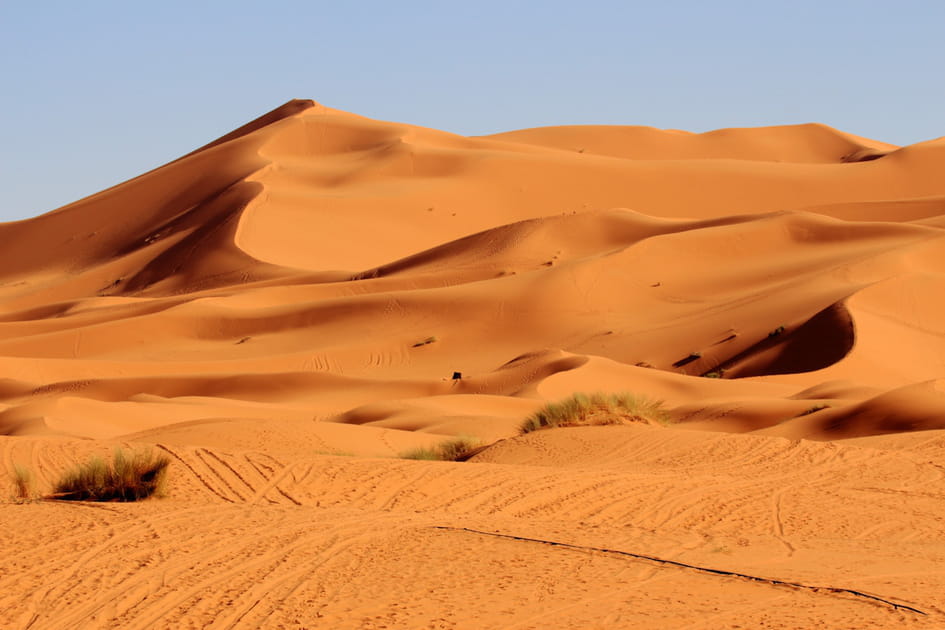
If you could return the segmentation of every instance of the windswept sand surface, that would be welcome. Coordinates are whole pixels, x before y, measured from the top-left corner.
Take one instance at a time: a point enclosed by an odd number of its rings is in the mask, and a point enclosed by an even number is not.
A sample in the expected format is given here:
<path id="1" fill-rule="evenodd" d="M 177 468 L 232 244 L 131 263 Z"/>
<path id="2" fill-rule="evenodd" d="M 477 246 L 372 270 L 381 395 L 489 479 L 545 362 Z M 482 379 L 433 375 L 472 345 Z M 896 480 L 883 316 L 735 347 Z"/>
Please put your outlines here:
<path id="1" fill-rule="evenodd" d="M 722 130 L 701 134 L 636 127 L 557 127 L 471 137 L 370 119 L 295 100 L 225 137 L 150 173 L 35 219 L 0 225 L 0 535 L 0 628 L 48 630 L 83 628 L 944 628 L 945 603 L 945 139 L 899 148 L 818 125 Z M 168 498 L 131 503 L 12 502 L 14 466 L 32 469 L 39 492 L 48 492 L 64 469 L 117 446 L 148 446 L 172 458 Z M 665 401 L 670 424 L 559 428 L 518 435 L 520 422 L 547 401 L 595 391 L 632 392 Z M 487 445 L 467 463 L 411 461 L 398 454 L 468 435 Z"/>

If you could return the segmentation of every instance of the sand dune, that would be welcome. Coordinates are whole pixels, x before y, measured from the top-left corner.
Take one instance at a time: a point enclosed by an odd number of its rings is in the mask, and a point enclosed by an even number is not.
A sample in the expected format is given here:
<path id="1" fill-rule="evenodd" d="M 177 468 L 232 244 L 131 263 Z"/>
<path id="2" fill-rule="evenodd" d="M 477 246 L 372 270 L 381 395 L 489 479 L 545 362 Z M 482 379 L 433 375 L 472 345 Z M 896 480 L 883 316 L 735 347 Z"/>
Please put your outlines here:
<path id="1" fill-rule="evenodd" d="M 250 628 L 939 627 L 945 623 L 941 544 L 945 418 L 945 143 L 940 139 L 901 148 L 816 125 L 720 130 L 702 134 L 638 127 L 551 127 L 472 137 L 363 118 L 306 101 L 294 101 L 161 168 L 37 218 L 0 226 L 0 458 L 5 496 L 13 493 L 13 467 L 29 466 L 42 493 L 74 462 L 122 444 L 156 449 L 172 458 L 169 498 L 136 504 L 6 503 L 0 507 L 6 553 L 0 568 L 0 628 Z M 564 428 L 519 435 L 522 420 L 547 402 L 593 391 L 630 392 L 664 401 L 670 424 Z M 462 436 L 479 444 L 469 462 L 409 461 L 402 454 Z"/>

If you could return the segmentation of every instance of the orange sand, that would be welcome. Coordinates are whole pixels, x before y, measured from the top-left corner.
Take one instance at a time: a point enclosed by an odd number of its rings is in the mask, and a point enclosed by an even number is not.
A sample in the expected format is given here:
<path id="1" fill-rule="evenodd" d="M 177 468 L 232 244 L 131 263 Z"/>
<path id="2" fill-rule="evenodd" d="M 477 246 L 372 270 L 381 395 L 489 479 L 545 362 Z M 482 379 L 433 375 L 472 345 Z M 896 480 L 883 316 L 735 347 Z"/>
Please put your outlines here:
<path id="1" fill-rule="evenodd" d="M 945 138 L 900 148 L 815 125 L 723 130 L 700 134 L 635 127 L 565 127 L 532 129 L 476 138 L 363 118 L 306 101 L 293 102 L 164 167 L 35 219 L 0 225 L 0 494 L 12 496 L 14 465 L 31 468 L 42 493 L 71 464 L 121 445 L 150 445 L 173 458 L 168 498 L 134 504 L 0 503 L 0 628 L 826 628 L 943 628 L 945 616 Z M 546 401 L 590 391 L 633 392 L 666 401 L 672 425 L 566 428 L 518 436 L 519 422 Z M 398 453 L 469 435 L 490 446 L 465 463 L 403 460 Z"/>

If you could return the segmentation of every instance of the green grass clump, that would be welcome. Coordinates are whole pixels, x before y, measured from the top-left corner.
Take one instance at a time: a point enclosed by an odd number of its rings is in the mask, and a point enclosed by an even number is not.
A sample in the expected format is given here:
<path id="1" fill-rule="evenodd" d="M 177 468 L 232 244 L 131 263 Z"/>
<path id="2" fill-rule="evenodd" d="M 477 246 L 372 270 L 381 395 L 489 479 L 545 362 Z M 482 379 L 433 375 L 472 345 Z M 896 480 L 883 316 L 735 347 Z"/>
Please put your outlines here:
<path id="1" fill-rule="evenodd" d="M 135 452 L 128 455 L 121 449 L 117 448 L 110 463 L 99 457 L 94 457 L 84 464 L 67 472 L 55 486 L 49 498 L 64 500 L 105 501 L 136 501 L 163 494 L 167 471 L 170 461 L 166 456 L 155 455 L 150 451 Z"/>
<path id="2" fill-rule="evenodd" d="M 669 419 L 662 407 L 662 402 L 626 393 L 615 394 L 595 393 L 589 394 L 577 393 L 571 397 L 558 402 L 550 403 L 527 418 L 519 428 L 522 434 L 541 429 L 558 427 L 625 424 L 632 422 L 656 423 L 665 424 Z"/>
<path id="3" fill-rule="evenodd" d="M 418 448 L 402 453 L 399 457 L 406 459 L 438 461 L 465 461 L 481 444 L 476 440 L 464 437 L 460 437 L 443 442 L 433 447 Z"/>

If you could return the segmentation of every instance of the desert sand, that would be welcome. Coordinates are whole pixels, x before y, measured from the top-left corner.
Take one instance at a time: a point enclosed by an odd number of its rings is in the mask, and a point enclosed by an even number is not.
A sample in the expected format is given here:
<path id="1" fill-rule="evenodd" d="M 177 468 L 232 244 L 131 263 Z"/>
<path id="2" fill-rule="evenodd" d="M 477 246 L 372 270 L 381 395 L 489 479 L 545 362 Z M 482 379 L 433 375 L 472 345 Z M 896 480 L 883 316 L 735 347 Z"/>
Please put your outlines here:
<path id="1" fill-rule="evenodd" d="M 639 127 L 557 126 L 475 137 L 373 120 L 298 99 L 163 167 L 37 218 L 0 225 L 0 522 L 0 629 L 175 628 L 944 628 L 945 606 L 945 138 L 899 148 L 816 124 L 692 133 Z M 14 467 L 30 468 L 40 495 L 69 467 L 118 446 L 155 449 L 171 458 L 167 497 L 133 503 L 14 501 Z M 541 406 L 578 392 L 629 392 L 663 401 L 670 423 L 556 428 L 519 435 L 521 421 Z M 464 462 L 411 461 L 402 454 L 458 436 L 478 439 L 484 447 Z"/>

